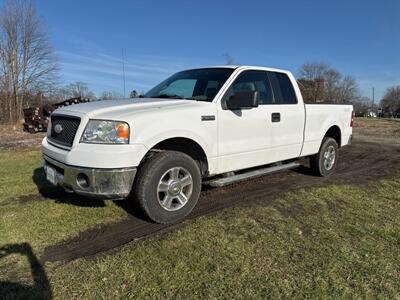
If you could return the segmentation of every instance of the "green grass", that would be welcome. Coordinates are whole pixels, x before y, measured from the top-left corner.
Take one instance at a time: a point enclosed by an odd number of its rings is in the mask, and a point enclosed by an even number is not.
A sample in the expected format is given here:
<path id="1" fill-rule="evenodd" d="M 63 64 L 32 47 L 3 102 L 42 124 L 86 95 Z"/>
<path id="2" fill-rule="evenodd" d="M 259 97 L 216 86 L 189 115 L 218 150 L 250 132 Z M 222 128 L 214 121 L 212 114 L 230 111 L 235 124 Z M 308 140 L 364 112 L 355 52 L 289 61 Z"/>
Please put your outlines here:
<path id="1" fill-rule="evenodd" d="M 28 150 L 24 151 L 0 151 L 0 204 L 6 199 L 32 193 L 37 193 L 38 190 L 32 179 L 33 172 L 40 164 L 40 156 L 37 150 Z"/>
<path id="2" fill-rule="evenodd" d="M 125 212 L 112 202 L 96 201 L 73 195 L 58 199 L 44 198 L 38 194 L 40 189 L 49 192 L 61 191 L 47 184 L 41 166 L 41 159 L 39 150 L 30 150 L 32 151 L 0 152 L 0 217 L 1 221 L 0 234 L 0 245 L 27 242 L 39 253 L 47 246 L 64 239 L 69 236 L 78 234 L 81 230 L 100 223 L 110 222 L 126 216 Z"/>
<path id="3" fill-rule="evenodd" d="M 10 197 L 1 189 L 0 206 L 0 245 L 25 242 L 30 244 L 8 251 L 24 255 L 14 254 L 0 258 L 0 294 L 11 287 L 1 287 L 1 282 L 17 282 L 34 288 L 25 290 L 19 296 L 37 297 L 51 294 L 45 290 L 49 287 L 54 298 L 61 299 L 77 298 L 82 299 L 146 298 L 157 299 L 205 299 L 326 298 L 400 298 L 400 179 L 396 177 L 362 186 L 336 185 L 293 192 L 268 204 L 245 208 L 228 209 L 212 217 L 203 217 L 193 221 L 188 221 L 186 226 L 166 235 L 130 243 L 119 249 L 94 258 L 80 259 L 67 264 L 47 263 L 33 282 L 30 265 L 25 257 L 39 256 L 43 248 L 94 224 L 110 221 L 124 216 L 125 212 L 109 201 L 105 207 L 88 207 L 50 200 L 22 203 L 12 200 L 21 194 L 35 192 L 35 186 L 32 182 L 32 172 L 40 162 L 39 153 L 34 151 L 29 154 L 9 153 L 9 159 L 5 160 L 8 169 L 20 174 L 18 181 L 9 178 L 9 173 L 0 173 L 1 182 L 21 183 L 21 188 L 9 187 Z M 23 160 L 29 160 L 30 175 L 28 170 L 16 170 L 24 166 Z M 40 265 L 33 263 L 35 269 L 40 271 Z M 28 254 L 31 246 L 34 254 Z"/>
<path id="4" fill-rule="evenodd" d="M 240 298 L 244 299 L 287 298 L 395 298 L 400 296 L 400 231 L 400 192 L 400 179 L 395 179 L 372 184 L 367 187 L 333 186 L 292 193 L 268 206 L 227 210 L 214 217 L 205 217 L 192 222 L 185 228 L 174 232 L 163 238 L 155 238 L 126 246 L 117 253 L 93 260 L 79 260 L 58 268 L 52 277 L 56 297 L 74 294 L 84 298 L 155 298 L 162 299 L 213 298 Z"/>

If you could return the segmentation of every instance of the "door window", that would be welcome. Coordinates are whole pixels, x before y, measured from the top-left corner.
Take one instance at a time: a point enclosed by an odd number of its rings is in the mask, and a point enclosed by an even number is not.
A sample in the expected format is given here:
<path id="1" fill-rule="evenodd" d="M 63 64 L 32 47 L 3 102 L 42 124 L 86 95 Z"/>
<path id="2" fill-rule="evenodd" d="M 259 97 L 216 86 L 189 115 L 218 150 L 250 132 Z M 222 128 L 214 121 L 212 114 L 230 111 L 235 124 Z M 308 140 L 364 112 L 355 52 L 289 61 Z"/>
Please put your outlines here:
<path id="1" fill-rule="evenodd" d="M 224 96 L 224 101 L 230 98 L 233 94 L 237 92 L 250 91 L 255 91 L 259 92 L 260 97 L 259 102 L 260 105 L 265 104 L 273 104 L 273 97 L 271 87 L 268 80 L 268 76 L 266 72 L 262 71 L 253 71 L 245 71 L 240 74 L 235 80 L 233 84 L 228 89 Z"/>

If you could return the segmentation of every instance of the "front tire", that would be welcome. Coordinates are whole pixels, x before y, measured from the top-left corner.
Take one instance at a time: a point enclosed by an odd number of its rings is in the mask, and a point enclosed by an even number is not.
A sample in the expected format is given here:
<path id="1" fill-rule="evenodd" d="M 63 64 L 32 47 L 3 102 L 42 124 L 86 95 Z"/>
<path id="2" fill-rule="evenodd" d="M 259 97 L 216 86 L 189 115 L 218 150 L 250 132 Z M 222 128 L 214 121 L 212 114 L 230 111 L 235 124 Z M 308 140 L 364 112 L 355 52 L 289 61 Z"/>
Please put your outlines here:
<path id="1" fill-rule="evenodd" d="M 333 173 L 336 167 L 338 160 L 338 144 L 334 139 L 329 137 L 325 137 L 322 142 L 320 149 L 318 153 L 310 157 L 310 166 L 313 172 L 317 175 L 323 177 L 328 176 Z"/>
<path id="2" fill-rule="evenodd" d="M 201 189 L 201 176 L 199 168 L 196 162 L 189 156 L 181 152 L 173 151 L 164 151 L 154 155 L 146 161 L 140 168 L 137 175 L 134 186 L 134 196 L 140 207 L 149 219 L 155 222 L 165 224 L 178 222 L 187 216 L 195 206 L 198 200 Z"/>

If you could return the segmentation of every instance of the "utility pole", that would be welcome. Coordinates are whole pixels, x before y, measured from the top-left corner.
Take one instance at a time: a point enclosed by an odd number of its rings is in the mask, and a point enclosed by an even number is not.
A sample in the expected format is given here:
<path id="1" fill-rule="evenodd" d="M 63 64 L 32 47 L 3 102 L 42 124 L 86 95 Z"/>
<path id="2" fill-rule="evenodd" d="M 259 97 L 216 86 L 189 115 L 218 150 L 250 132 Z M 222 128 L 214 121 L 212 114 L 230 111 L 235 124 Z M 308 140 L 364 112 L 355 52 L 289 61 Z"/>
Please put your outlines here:
<path id="1" fill-rule="evenodd" d="M 374 106 L 374 93 L 375 95 L 374 90 L 374 86 L 372 89 L 372 110 Z"/>
<path id="2" fill-rule="evenodd" d="M 125 77 L 125 73 L 124 58 L 124 50 L 122 47 L 122 60 L 123 76 L 123 85 L 124 95 L 124 99 L 126 96 L 126 92 Z"/>

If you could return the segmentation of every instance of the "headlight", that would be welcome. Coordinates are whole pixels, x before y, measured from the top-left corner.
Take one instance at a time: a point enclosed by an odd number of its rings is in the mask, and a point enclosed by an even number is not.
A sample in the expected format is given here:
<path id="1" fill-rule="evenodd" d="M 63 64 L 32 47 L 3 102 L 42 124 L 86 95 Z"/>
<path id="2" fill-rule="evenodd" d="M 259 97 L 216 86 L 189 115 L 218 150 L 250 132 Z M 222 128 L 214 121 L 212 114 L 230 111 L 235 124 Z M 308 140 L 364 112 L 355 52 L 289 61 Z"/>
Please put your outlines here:
<path id="1" fill-rule="evenodd" d="M 86 143 L 116 144 L 125 144 L 129 143 L 129 138 L 130 132 L 129 125 L 124 122 L 115 121 L 97 120 L 89 120 L 87 125 L 81 138 L 81 142 Z"/>

